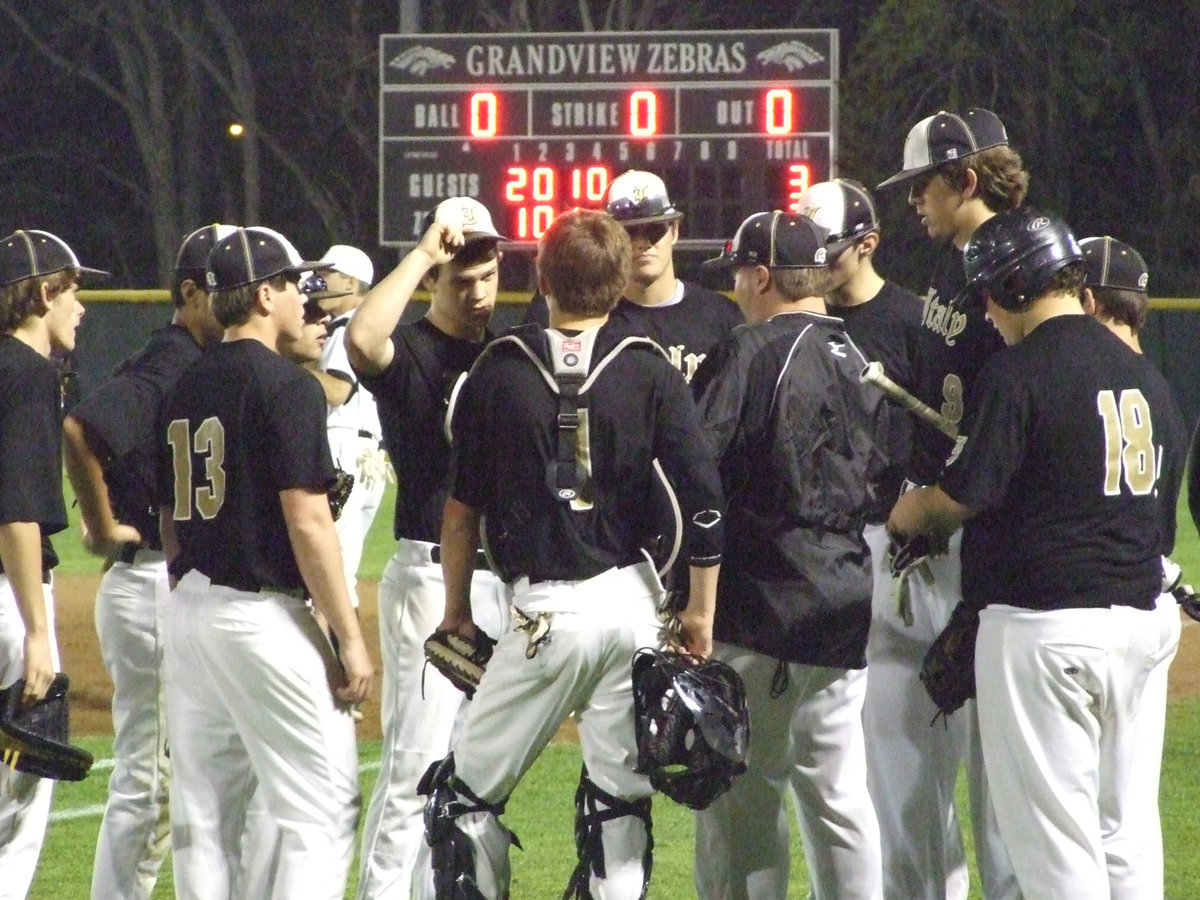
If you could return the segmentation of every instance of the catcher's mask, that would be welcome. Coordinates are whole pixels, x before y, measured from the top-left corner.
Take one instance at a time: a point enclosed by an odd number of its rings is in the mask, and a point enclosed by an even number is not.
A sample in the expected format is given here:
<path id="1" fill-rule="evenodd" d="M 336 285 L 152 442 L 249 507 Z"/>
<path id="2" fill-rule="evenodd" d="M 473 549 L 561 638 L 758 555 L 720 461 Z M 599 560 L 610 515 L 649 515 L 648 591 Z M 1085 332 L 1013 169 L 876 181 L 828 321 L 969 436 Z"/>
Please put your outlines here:
<path id="1" fill-rule="evenodd" d="M 734 669 L 714 659 L 699 663 L 684 655 L 643 648 L 634 655 L 632 676 L 638 756 L 637 771 L 649 776 L 652 786 L 680 804 L 702 810 L 731 787 L 734 778 L 745 771 L 749 742 L 749 719 L 743 683 Z"/>

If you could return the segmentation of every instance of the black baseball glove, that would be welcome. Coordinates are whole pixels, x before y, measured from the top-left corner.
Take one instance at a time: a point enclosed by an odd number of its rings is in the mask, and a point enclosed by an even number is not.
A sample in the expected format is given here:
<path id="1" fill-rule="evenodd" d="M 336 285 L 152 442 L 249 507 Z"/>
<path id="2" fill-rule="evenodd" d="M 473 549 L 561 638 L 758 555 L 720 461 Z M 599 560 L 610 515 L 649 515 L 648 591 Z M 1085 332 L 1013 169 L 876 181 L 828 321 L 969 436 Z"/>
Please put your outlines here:
<path id="1" fill-rule="evenodd" d="M 949 716 L 975 696 L 976 688 L 974 665 L 976 640 L 979 624 L 979 612 L 960 601 L 952 613 L 948 623 L 931 645 L 924 658 L 919 678 L 939 711 L 934 717 L 933 722 L 942 716 Z"/>
<path id="2" fill-rule="evenodd" d="M 58 673 L 44 698 L 35 702 L 22 704 L 24 680 L 19 680 L 0 693 L 0 755 L 4 764 L 18 771 L 46 778 L 71 781 L 83 781 L 93 763 L 93 757 L 87 751 L 69 744 L 68 706 L 67 693 L 69 682 L 66 674 Z"/>
<path id="3" fill-rule="evenodd" d="M 333 519 L 337 521 L 353 489 L 355 482 L 355 476 L 335 466 L 335 480 L 333 484 L 328 490 L 328 497 Z"/>
<path id="4" fill-rule="evenodd" d="M 496 642 L 478 628 L 474 639 L 468 639 L 455 632 L 437 629 L 424 643 L 424 651 L 426 660 L 469 698 L 473 696 L 492 654 Z"/>

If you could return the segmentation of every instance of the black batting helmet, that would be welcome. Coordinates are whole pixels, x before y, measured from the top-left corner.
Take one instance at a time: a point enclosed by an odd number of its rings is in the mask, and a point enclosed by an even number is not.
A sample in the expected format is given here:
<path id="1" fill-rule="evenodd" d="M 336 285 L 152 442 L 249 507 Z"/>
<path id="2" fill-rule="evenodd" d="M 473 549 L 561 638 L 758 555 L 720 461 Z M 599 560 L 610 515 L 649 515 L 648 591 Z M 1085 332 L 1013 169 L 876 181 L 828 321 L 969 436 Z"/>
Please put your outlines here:
<path id="1" fill-rule="evenodd" d="M 1012 311 L 1020 310 L 1039 296 L 1046 288 L 1055 274 L 1070 265 L 1084 263 L 1081 248 L 1067 225 L 1054 215 L 1032 207 L 1021 208 L 1000 213 L 980 225 L 964 247 L 963 260 L 968 283 L 964 293 L 967 299 L 980 301 L 988 294 L 1002 308 Z"/>
<path id="2" fill-rule="evenodd" d="M 734 778 L 745 771 L 749 745 L 749 719 L 743 683 L 734 668 L 713 659 L 699 663 L 682 654 L 643 648 L 634 655 L 632 676 L 638 753 L 637 771 L 649 776 L 652 786 L 680 804 L 702 810 L 731 787 Z"/>

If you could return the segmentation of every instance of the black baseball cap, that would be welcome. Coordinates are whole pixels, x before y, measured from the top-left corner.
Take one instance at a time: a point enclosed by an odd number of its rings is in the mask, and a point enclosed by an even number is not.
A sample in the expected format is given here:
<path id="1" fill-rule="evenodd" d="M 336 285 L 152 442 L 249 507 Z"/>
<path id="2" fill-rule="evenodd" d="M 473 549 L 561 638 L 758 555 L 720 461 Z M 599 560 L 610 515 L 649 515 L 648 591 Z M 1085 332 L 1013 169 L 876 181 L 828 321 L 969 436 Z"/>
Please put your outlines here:
<path id="1" fill-rule="evenodd" d="M 828 232 L 808 217 L 800 214 L 776 210 L 753 214 L 743 222 L 732 240 L 727 242 L 722 254 L 701 264 L 704 268 L 719 269 L 750 265 L 760 265 L 770 268 L 824 268 L 827 264 L 828 252 L 826 246 Z"/>
<path id="2" fill-rule="evenodd" d="M 109 272 L 82 266 L 73 250 L 62 240 L 49 232 L 37 230 L 17 230 L 0 241 L 0 287 L 27 279 L 48 276 L 67 269 L 77 269 L 82 275 L 111 276 Z"/>
<path id="3" fill-rule="evenodd" d="M 683 214 L 670 200 L 665 184 L 661 178 L 653 173 L 637 170 L 629 170 L 615 178 L 609 187 L 606 212 L 625 226 L 658 222 L 667 222 L 682 218 Z"/>
<path id="4" fill-rule="evenodd" d="M 1109 236 L 1083 238 L 1079 243 L 1086 267 L 1085 285 L 1089 287 L 1111 288 L 1146 293 L 1148 288 L 1148 269 L 1140 253 L 1132 247 Z"/>
<path id="5" fill-rule="evenodd" d="M 294 274 L 298 282 L 301 273 L 317 268 L 318 262 L 303 260 L 292 244 L 281 234 L 269 228 L 258 226 L 235 228 L 233 232 L 216 243 L 209 255 L 206 270 L 206 280 L 209 291 L 230 289 L 265 281 L 280 275 Z"/>
<path id="6" fill-rule="evenodd" d="M 960 159 L 989 148 L 1009 144 L 1004 124 L 992 111 L 973 107 L 961 115 L 943 111 L 922 120 L 910 130 L 904 146 L 903 169 L 881 183 L 876 188 L 883 188 L 910 179 L 950 161 Z"/>
<path id="7" fill-rule="evenodd" d="M 836 179 L 814 184 L 797 199 L 795 209 L 829 232 L 826 245 L 831 255 L 839 253 L 862 236 L 879 229 L 878 215 L 872 197 L 864 185 L 852 179 Z"/>
<path id="8" fill-rule="evenodd" d="M 235 226 L 214 223 L 194 230 L 184 238 L 176 257 L 175 268 L 176 273 L 201 272 L 206 269 L 210 252 L 219 241 L 233 234 L 236 230 Z"/>

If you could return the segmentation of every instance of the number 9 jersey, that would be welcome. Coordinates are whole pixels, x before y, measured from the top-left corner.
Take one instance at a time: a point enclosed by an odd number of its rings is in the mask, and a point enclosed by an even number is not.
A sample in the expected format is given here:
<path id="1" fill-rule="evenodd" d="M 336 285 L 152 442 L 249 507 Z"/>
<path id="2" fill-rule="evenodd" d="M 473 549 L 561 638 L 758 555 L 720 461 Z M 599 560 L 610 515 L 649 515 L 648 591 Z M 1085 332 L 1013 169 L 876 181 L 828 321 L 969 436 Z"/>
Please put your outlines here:
<path id="1" fill-rule="evenodd" d="M 1035 610 L 1129 606 L 1152 610 L 1162 587 L 1161 558 L 1174 544 L 1176 510 L 1188 435 L 1167 383 L 1153 365 L 1092 318 L 1083 314 L 1058 316 L 1040 324 L 1020 342 L 993 356 L 981 373 L 968 407 L 966 437 L 960 437 L 939 485 L 950 497 L 979 513 L 963 526 L 963 598 L 976 607 L 997 603 Z"/>

